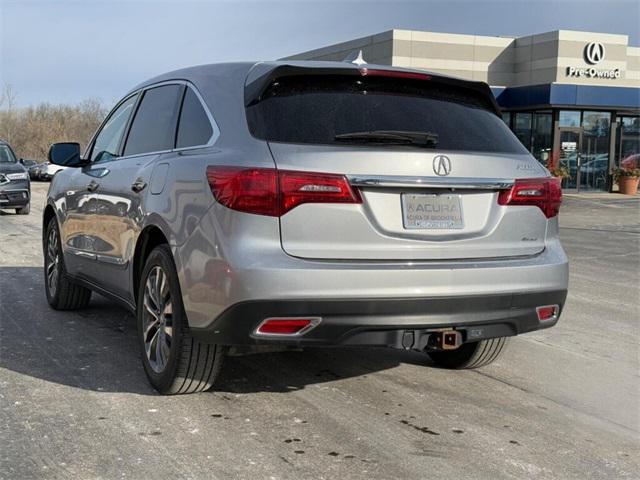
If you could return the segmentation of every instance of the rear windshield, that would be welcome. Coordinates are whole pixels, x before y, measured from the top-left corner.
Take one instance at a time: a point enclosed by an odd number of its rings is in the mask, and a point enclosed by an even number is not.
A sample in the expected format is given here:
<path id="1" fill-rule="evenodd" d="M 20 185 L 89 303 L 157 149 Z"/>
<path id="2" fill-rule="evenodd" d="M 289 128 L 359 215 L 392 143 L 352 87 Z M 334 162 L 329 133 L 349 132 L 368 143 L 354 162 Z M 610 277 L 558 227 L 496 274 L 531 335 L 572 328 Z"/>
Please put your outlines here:
<path id="1" fill-rule="evenodd" d="M 386 142 L 374 143 L 356 138 L 345 139 L 343 135 L 366 132 L 418 132 L 427 134 L 434 140 L 426 147 L 442 150 L 514 153 L 526 153 L 527 151 L 498 116 L 492 110 L 491 104 L 482 94 L 469 90 L 422 80 L 400 80 L 395 78 L 336 76 L 294 76 L 276 79 L 262 95 L 259 101 L 247 107 L 247 115 L 250 132 L 257 138 L 273 142 L 340 145 L 380 145 Z M 416 147 L 425 148 L 425 145 L 405 145 L 409 148 Z"/>

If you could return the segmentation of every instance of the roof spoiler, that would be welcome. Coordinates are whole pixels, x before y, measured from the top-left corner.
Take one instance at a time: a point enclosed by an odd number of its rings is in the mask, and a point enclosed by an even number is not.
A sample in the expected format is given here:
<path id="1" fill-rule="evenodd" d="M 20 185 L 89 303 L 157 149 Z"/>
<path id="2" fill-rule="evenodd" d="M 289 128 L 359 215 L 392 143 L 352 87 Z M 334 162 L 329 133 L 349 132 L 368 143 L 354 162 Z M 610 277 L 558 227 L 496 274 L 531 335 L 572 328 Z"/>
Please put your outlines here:
<path id="1" fill-rule="evenodd" d="M 336 75 L 365 77 L 369 76 L 402 78 L 406 79 L 432 81 L 444 85 L 448 85 L 473 91 L 485 97 L 496 115 L 501 116 L 501 111 L 488 84 L 484 82 L 472 81 L 434 74 L 430 72 L 423 72 L 412 70 L 388 69 L 383 66 L 370 67 L 356 64 L 352 62 L 346 63 L 344 67 L 326 66 L 319 62 L 317 66 L 307 66 L 284 64 L 275 67 L 245 85 L 245 108 L 260 102 L 264 94 L 273 81 L 278 78 L 293 76 L 313 76 Z"/>

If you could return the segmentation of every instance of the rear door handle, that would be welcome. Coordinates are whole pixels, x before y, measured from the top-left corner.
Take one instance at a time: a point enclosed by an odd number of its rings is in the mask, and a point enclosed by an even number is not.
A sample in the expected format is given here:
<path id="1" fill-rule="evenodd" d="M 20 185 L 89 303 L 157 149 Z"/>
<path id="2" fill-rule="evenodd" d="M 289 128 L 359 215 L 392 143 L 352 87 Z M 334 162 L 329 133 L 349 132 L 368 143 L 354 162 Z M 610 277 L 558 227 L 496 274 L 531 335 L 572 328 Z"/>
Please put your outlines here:
<path id="1" fill-rule="evenodd" d="M 137 193 L 142 191 L 147 186 L 146 182 L 143 179 L 139 178 L 131 185 L 132 192 L 133 191 Z"/>
<path id="2" fill-rule="evenodd" d="M 99 186 L 99 183 L 94 180 L 92 180 L 87 186 L 87 190 L 91 192 L 95 191 Z"/>

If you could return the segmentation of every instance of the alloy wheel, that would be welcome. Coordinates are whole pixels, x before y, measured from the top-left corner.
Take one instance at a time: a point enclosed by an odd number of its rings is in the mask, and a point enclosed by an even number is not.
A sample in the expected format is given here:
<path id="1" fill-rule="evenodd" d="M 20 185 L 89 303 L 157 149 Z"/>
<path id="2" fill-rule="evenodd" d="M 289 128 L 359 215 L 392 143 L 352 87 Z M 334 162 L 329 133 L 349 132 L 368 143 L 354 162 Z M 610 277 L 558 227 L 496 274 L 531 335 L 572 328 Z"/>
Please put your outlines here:
<path id="1" fill-rule="evenodd" d="M 172 300 L 166 273 L 160 266 L 154 266 L 150 271 L 147 277 L 143 297 L 143 338 L 146 356 L 152 370 L 157 373 L 162 373 L 168 364 L 173 338 L 173 311 Z"/>
<path id="2" fill-rule="evenodd" d="M 56 293 L 58 284 L 59 261 L 60 259 L 58 249 L 58 238 L 56 228 L 51 228 L 49 234 L 47 242 L 47 249 L 46 253 L 47 259 L 46 270 L 48 287 L 50 296 L 54 297 Z"/>

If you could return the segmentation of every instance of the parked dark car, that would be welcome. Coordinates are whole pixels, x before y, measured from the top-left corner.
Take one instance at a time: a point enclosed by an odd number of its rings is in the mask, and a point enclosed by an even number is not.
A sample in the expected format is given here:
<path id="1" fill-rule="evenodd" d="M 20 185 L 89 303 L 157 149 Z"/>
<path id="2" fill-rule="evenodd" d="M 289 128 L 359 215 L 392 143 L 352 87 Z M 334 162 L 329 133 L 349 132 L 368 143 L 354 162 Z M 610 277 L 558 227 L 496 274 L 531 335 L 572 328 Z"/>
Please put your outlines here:
<path id="1" fill-rule="evenodd" d="M 0 140 L 0 209 L 15 209 L 17 214 L 28 214 L 30 210 L 30 182 L 29 175 L 26 169 L 18 159 L 8 143 Z"/>
<path id="2" fill-rule="evenodd" d="M 28 171 L 31 167 L 36 166 L 37 166 L 38 162 L 36 160 L 26 159 L 20 159 L 19 161 Z"/>
<path id="3" fill-rule="evenodd" d="M 37 163 L 37 164 L 29 168 L 29 172 L 31 180 L 41 180 L 41 173 L 43 166 L 46 163 Z"/>
<path id="4" fill-rule="evenodd" d="M 30 179 L 34 179 L 40 165 L 36 160 L 25 159 L 21 159 L 20 162 L 27 170 L 29 174 Z"/>

